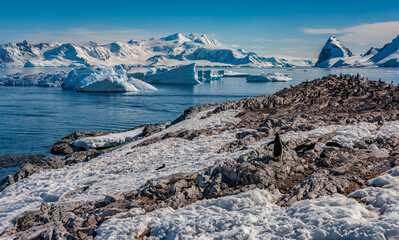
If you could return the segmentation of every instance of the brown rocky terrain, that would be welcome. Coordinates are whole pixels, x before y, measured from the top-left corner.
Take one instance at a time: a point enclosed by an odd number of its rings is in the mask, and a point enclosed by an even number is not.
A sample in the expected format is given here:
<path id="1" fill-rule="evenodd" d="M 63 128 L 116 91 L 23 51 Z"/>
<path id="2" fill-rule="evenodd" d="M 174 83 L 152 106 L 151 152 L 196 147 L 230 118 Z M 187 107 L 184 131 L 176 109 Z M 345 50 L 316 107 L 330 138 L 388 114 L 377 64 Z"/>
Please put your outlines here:
<path id="1" fill-rule="evenodd" d="M 25 213 L 15 219 L 12 226 L 0 233 L 0 237 L 11 236 L 16 239 L 93 239 L 101 223 L 111 218 L 125 218 L 143 214 L 164 207 L 180 208 L 197 201 L 231 195 L 257 188 L 281 192 L 281 197 L 275 201 L 279 206 L 289 206 L 297 201 L 339 193 L 347 195 L 357 189 L 365 187 L 368 180 L 377 176 L 399 164 L 399 139 L 392 137 L 358 141 L 352 146 L 344 146 L 334 141 L 332 133 L 320 136 L 303 138 L 285 142 L 284 154 L 278 159 L 271 157 L 272 147 L 262 144 L 256 149 L 239 157 L 194 172 L 174 174 L 164 178 L 151 180 L 139 188 L 113 195 L 97 201 L 43 204 L 39 210 Z M 399 108 L 399 87 L 380 81 L 371 81 L 358 77 L 327 76 L 322 78 L 280 91 L 272 95 L 203 106 L 189 109 L 171 125 L 183 121 L 201 111 L 210 110 L 204 118 L 229 109 L 239 109 L 239 122 L 218 130 L 218 133 L 233 129 L 245 129 L 220 149 L 218 153 L 239 151 L 245 149 L 250 145 L 272 136 L 277 132 L 282 134 L 294 131 L 307 131 L 323 126 L 338 124 L 343 125 L 350 125 L 362 122 L 370 122 L 380 126 L 385 122 L 398 120 Z M 159 142 L 169 138 L 180 138 L 191 140 L 199 136 L 208 136 L 216 133 L 205 129 L 173 132 L 143 142 L 134 148 Z M 90 160 L 100 150 L 89 150 L 88 153 L 77 152 L 68 154 L 86 154 L 84 162 Z M 154 132 L 159 131 L 159 127 L 151 125 L 144 130 L 143 136 L 150 136 Z M 67 198 L 86 190 L 88 187 L 72 191 L 62 197 Z M 370 150 L 371 146 L 387 150 L 383 153 Z M 152 229 L 147 229 L 140 238 L 144 238 L 150 235 Z M 114 148 L 100 151 L 110 152 Z"/>

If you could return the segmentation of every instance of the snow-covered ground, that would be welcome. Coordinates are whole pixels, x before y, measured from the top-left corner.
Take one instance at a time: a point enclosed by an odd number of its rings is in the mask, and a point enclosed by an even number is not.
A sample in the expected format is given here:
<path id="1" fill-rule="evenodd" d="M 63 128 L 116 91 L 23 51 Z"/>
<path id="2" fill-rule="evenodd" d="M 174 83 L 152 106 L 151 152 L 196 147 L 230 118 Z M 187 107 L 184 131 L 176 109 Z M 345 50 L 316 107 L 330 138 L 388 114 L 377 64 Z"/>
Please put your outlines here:
<path id="1" fill-rule="evenodd" d="M 207 137 L 197 137 L 191 141 L 178 138 L 169 138 L 157 143 L 132 149 L 133 146 L 148 139 L 160 136 L 168 132 L 173 132 L 184 129 L 201 129 L 216 130 L 228 124 L 239 121 L 235 116 L 239 111 L 225 111 L 205 119 L 200 119 L 206 112 L 201 113 L 192 118 L 176 124 L 163 131 L 124 146 L 108 154 L 103 155 L 84 163 L 31 176 L 8 187 L 0 193 L 0 232 L 7 226 L 12 219 L 23 212 L 38 208 L 41 202 L 71 201 L 97 199 L 114 193 L 132 190 L 137 188 L 148 180 L 167 176 L 174 173 L 185 172 L 193 172 L 211 165 L 218 161 L 224 161 L 238 157 L 240 153 L 226 153 L 220 154 L 216 153 L 222 146 L 233 139 L 238 130 L 231 131 Z M 88 190 L 69 199 L 63 199 L 62 195 L 85 186 L 90 186 Z M 162 164 L 167 165 L 163 170 L 155 171 Z"/>
<path id="2" fill-rule="evenodd" d="M 131 218 L 119 219 L 112 219 L 105 222 L 100 226 L 96 239 L 131 239 L 140 235 L 148 229 L 152 229 L 151 234 L 156 239 L 396 239 L 399 235 L 399 167 L 395 167 L 386 174 L 369 181 L 370 187 L 356 191 L 348 197 L 338 194 L 310 200 L 303 200 L 295 203 L 289 207 L 280 207 L 272 203 L 279 193 L 262 190 L 253 190 L 233 196 L 224 197 L 217 199 L 200 201 L 181 209 L 175 210 L 168 208 L 159 209 L 147 214 Z M 350 197 L 359 197 L 362 201 L 371 204 L 367 206 L 354 200 Z"/>
<path id="3" fill-rule="evenodd" d="M 140 140 L 129 143 L 114 151 L 100 156 L 92 160 L 64 168 L 33 175 L 10 186 L 0 193 L 0 232 L 9 225 L 13 218 L 26 211 L 38 209 L 42 202 L 56 202 L 100 199 L 108 195 L 133 190 L 144 184 L 147 180 L 164 177 L 174 173 L 187 172 L 194 172 L 219 162 L 235 159 L 242 155 L 271 141 L 271 137 L 260 141 L 248 146 L 247 150 L 237 150 L 232 153 L 217 153 L 220 148 L 235 139 L 235 135 L 246 129 L 235 129 L 219 133 L 215 131 L 231 123 L 236 123 L 240 120 L 235 117 L 240 110 L 227 110 L 202 119 L 208 111 L 200 112 L 191 118 L 175 124 L 160 132 Z M 341 196 L 333 196 L 310 201 L 300 202 L 287 209 L 282 209 L 270 203 L 269 193 L 261 191 L 254 191 L 237 196 L 216 200 L 214 207 L 210 206 L 212 202 L 198 203 L 175 212 L 169 209 L 160 210 L 150 214 L 158 214 L 164 223 L 159 225 L 159 233 L 174 226 L 178 229 L 185 228 L 190 224 L 201 224 L 195 218 L 203 218 L 204 225 L 197 227 L 198 231 L 214 230 L 211 236 L 222 234 L 244 234 L 276 234 L 287 231 L 292 232 L 293 236 L 325 236 L 323 232 L 310 228 L 312 224 L 322 229 L 323 218 L 333 222 L 342 217 L 344 224 L 346 217 L 363 220 L 359 216 L 377 216 L 376 214 L 359 208 L 356 202 Z M 368 123 L 362 123 L 346 126 L 337 125 L 323 126 L 311 131 L 292 132 L 282 135 L 283 141 L 320 136 L 329 133 L 335 133 L 334 139 L 344 145 L 350 146 L 355 142 L 362 139 L 392 136 L 396 136 L 399 129 L 399 121 L 385 123 L 380 129 L 376 124 Z M 200 136 L 190 140 L 178 138 L 168 138 L 146 146 L 138 147 L 134 146 L 148 139 L 160 136 L 166 133 L 178 131 L 184 129 L 190 129 L 194 130 L 207 129 L 214 133 L 210 136 Z M 124 220 L 113 220 L 114 224 L 104 224 L 99 236 L 105 236 L 116 234 L 127 234 L 125 226 L 131 226 L 138 219 L 128 219 Z M 66 193 L 89 185 L 87 190 L 68 198 Z M 253 223 L 255 230 L 244 225 L 240 228 L 233 228 L 233 224 L 239 223 L 240 219 L 249 225 Z M 327 213 L 315 215 L 315 206 L 320 206 Z M 114 135 L 112 141 L 122 140 L 127 136 Z M 223 215 L 223 211 L 231 211 L 231 215 L 227 216 Z M 283 221 L 288 221 L 287 230 L 282 225 Z M 164 164 L 165 168 L 157 171 L 156 168 Z M 211 213 L 216 215 L 214 221 L 209 217 Z M 282 213 L 287 214 L 286 218 L 279 218 Z M 257 224 L 263 218 L 267 223 Z M 174 220 L 170 216 L 181 216 Z M 266 219 L 276 220 L 275 224 Z M 263 216 L 261 210 L 268 212 Z M 268 223 L 269 231 L 264 229 Z M 233 207 L 227 207 L 229 201 Z M 170 221 L 177 221 L 182 219 L 181 223 Z M 370 150 L 383 151 L 374 148 Z M 248 208 L 247 213 L 243 207 Z"/>

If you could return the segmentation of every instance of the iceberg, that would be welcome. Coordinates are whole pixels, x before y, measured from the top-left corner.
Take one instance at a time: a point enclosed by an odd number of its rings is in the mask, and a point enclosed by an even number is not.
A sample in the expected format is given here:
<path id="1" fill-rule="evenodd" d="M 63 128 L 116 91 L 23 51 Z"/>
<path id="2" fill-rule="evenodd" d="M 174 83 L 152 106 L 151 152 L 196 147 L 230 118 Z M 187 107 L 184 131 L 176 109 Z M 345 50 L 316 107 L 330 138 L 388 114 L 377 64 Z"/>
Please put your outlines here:
<path id="1" fill-rule="evenodd" d="M 84 86 L 78 88 L 76 91 L 81 92 L 138 92 L 138 89 L 136 88 L 131 84 L 127 82 L 117 78 L 113 77 L 109 77 L 104 79 L 95 81 L 88 84 Z"/>
<path id="2" fill-rule="evenodd" d="M 140 89 L 144 90 L 157 90 L 149 84 L 137 79 L 129 78 L 123 66 L 107 67 L 109 66 L 102 66 L 100 67 L 87 67 L 75 69 L 69 72 L 68 77 L 64 81 L 62 85 L 63 89 L 80 91 L 81 92 L 136 92 Z"/>
<path id="3" fill-rule="evenodd" d="M 58 71 L 54 74 L 45 74 L 41 73 L 37 74 L 33 74 L 19 73 L 11 74 L 0 77 L 0 85 L 11 86 L 27 86 L 50 87 L 57 87 L 61 86 L 61 84 L 66 77 L 67 73 L 63 71 Z"/>
<path id="4" fill-rule="evenodd" d="M 196 78 L 195 65 L 195 63 L 183 66 L 177 68 L 162 72 L 160 72 L 153 74 L 146 75 L 145 80 L 145 81 L 149 83 L 168 84 L 200 84 L 200 81 Z"/>
<path id="5" fill-rule="evenodd" d="M 139 90 L 159 90 L 150 84 L 138 79 L 134 78 L 129 78 L 128 82 L 132 85 Z"/>
<path id="6" fill-rule="evenodd" d="M 246 78 L 247 82 L 284 82 L 291 81 L 292 79 L 290 74 L 287 73 L 283 74 L 285 73 L 274 72 L 276 73 L 269 74 L 251 75 L 247 77 Z"/>

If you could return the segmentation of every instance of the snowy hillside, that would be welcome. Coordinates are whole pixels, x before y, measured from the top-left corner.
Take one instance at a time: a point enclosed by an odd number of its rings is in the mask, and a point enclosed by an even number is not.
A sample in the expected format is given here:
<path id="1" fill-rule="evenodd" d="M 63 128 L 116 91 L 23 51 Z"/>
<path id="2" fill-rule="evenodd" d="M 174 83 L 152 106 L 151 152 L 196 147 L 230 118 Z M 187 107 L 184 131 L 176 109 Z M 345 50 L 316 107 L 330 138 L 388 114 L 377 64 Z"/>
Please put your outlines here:
<path id="1" fill-rule="evenodd" d="M 366 53 L 359 56 L 353 55 L 338 39 L 331 35 L 326 44 L 323 48 L 319 56 L 319 58 L 315 66 L 324 68 L 329 67 L 370 67 L 374 66 L 383 67 L 399 67 L 399 36 L 390 43 L 385 45 L 383 48 L 377 48 L 373 47 L 369 49 Z"/>
<path id="2" fill-rule="evenodd" d="M 213 40 L 204 35 L 198 37 L 193 34 L 187 36 L 177 33 L 166 37 L 157 39 L 152 38 L 147 40 L 122 42 L 119 41 L 108 44 L 98 44 L 94 42 L 90 42 L 85 44 L 61 43 L 49 43 L 31 44 L 26 41 L 18 43 L 10 43 L 0 45 L 0 66 L 23 66 L 27 67 L 42 66 L 78 66 L 101 65 L 114 65 L 125 64 L 133 66 L 170 66 L 183 65 L 189 63 L 195 63 L 200 66 L 213 66 L 217 65 L 232 66 L 271 67 L 310 66 L 314 64 L 312 60 L 308 60 L 291 58 L 268 58 L 262 57 L 254 53 L 248 53 L 244 51 L 232 49 L 224 46 L 216 40 Z"/>
<path id="3" fill-rule="evenodd" d="M 336 76 L 331 75 L 269 95 L 190 108 L 172 123 L 145 125 L 122 133 L 72 134 L 55 143 L 64 156 L 47 157 L 28 156 L 18 166 L 14 166 L 16 157 L 7 155 L 0 157 L 0 219 L 0 238 L 13 239 L 231 239 L 397 239 L 399 235 L 399 124 L 398 87 L 384 82 L 370 81 L 360 77 Z M 274 159 L 272 146 L 268 146 L 278 131 L 286 146 L 282 155 Z M 72 149 L 70 145 L 79 146 L 84 149 Z"/>
<path id="4" fill-rule="evenodd" d="M 388 67 L 399 67 L 399 34 L 391 43 L 387 44 L 374 56 L 369 60 L 379 66 Z"/>

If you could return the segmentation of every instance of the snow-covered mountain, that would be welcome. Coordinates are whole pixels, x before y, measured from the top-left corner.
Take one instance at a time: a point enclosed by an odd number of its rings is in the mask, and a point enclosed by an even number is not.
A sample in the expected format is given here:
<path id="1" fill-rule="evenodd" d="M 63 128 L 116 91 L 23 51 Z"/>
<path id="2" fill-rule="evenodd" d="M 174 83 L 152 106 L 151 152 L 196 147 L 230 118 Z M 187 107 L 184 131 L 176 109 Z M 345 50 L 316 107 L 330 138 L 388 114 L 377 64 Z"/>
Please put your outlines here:
<path id="1" fill-rule="evenodd" d="M 340 58 L 344 58 L 353 56 L 352 52 L 341 43 L 336 37 L 332 36 L 330 36 L 325 45 L 320 53 L 318 60 L 316 64 L 316 67 L 327 67 L 329 66 L 334 67 Z"/>
<path id="2" fill-rule="evenodd" d="M 386 67 L 399 67 L 399 34 L 391 43 L 387 44 L 371 58 L 369 60 L 379 66 Z"/>
<path id="3" fill-rule="evenodd" d="M 315 66 L 318 67 L 370 67 L 374 66 L 383 67 L 399 67 L 399 36 L 390 43 L 385 45 L 383 48 L 378 48 L 372 47 L 365 53 L 359 56 L 356 56 L 351 53 L 349 49 L 344 46 L 338 39 L 331 35 L 326 44 L 323 48 L 319 56 L 319 58 Z"/>
<path id="4" fill-rule="evenodd" d="M 313 60 L 309 59 L 287 58 L 269 58 L 260 56 L 252 52 L 247 52 L 226 47 L 216 40 L 210 39 L 204 35 L 198 37 L 193 34 L 187 36 L 179 33 L 177 33 L 166 37 L 157 39 L 152 38 L 147 40 L 122 42 L 119 41 L 108 44 L 99 44 L 92 42 L 83 44 L 65 43 L 48 43 L 32 44 L 25 41 L 18 43 L 10 43 L 0 45 L 0 66 L 23 66 L 27 67 L 42 66 L 69 66 L 112 65 L 127 64 L 133 66 L 170 66 L 181 65 L 195 62 L 201 66 L 212 66 L 221 65 L 257 67 L 279 67 L 302 66 L 313 66 Z"/>

